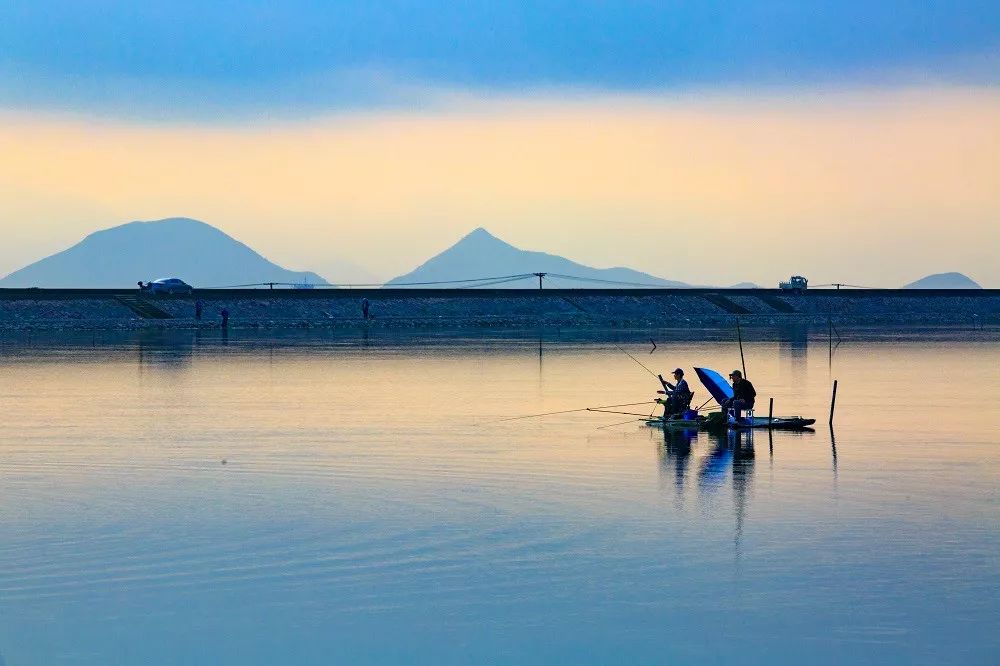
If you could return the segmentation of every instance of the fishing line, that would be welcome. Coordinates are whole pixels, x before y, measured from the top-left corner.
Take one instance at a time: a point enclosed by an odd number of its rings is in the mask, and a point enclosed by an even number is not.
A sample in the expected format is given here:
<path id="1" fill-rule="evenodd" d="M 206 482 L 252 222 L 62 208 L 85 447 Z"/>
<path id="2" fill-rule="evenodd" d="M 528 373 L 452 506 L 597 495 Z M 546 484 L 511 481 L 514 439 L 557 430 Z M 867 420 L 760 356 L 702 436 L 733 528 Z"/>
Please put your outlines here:
<path id="1" fill-rule="evenodd" d="M 494 422 L 501 422 L 540 417 L 551 415 L 598 410 L 609 408 L 634 406 L 647 404 L 654 401 L 641 401 L 643 402 L 602 406 L 591 408 L 584 408 L 556 411 L 544 413 L 519 416 L 511 417 L 500 419 Z"/>
<path id="2" fill-rule="evenodd" d="M 626 424 L 645 421 L 642 419 L 629 419 L 629 420 L 597 427 L 595 430 L 609 428 Z"/>
<path id="3" fill-rule="evenodd" d="M 635 416 L 646 418 L 646 415 L 637 413 L 614 411 L 596 408 L 587 408 L 585 411 L 600 413 L 608 413 Z"/>

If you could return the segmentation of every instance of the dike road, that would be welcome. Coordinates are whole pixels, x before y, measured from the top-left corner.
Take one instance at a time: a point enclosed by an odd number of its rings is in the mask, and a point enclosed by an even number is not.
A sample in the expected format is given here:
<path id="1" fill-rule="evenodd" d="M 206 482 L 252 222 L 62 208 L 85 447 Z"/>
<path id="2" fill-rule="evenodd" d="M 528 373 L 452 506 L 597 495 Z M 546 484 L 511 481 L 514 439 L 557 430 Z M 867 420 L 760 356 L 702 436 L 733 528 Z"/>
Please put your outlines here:
<path id="1" fill-rule="evenodd" d="M 746 326 L 769 326 L 791 321 L 811 324 L 858 325 L 957 325 L 978 327 L 1000 325 L 1000 290 L 812 289 L 799 294 L 773 289 L 452 289 L 383 288 L 379 289 L 196 289 L 192 295 L 155 295 L 132 289 L 0 289 L 0 331 L 33 330 L 104 330 L 220 328 L 222 309 L 228 310 L 230 329 L 327 328 L 378 328 L 423 329 L 488 328 L 523 329 L 541 326 L 560 328 L 681 328 L 731 326 L 735 317 Z M 368 298 L 372 319 L 362 318 L 361 301 Z M 202 320 L 195 318 L 196 301 L 203 303 Z"/>

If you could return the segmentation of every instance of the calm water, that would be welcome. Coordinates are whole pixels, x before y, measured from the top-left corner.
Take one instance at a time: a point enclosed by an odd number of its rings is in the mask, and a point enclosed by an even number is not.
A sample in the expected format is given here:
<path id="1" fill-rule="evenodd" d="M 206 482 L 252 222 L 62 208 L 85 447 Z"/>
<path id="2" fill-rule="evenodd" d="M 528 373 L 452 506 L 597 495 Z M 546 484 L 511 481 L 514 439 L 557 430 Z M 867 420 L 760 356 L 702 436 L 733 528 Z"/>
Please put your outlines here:
<path id="1" fill-rule="evenodd" d="M 729 331 L 709 333 L 659 333 L 654 354 L 645 333 L 629 332 L 602 341 L 560 337 L 488 339 L 299 336 L 282 339 L 180 335 L 114 339 L 7 338 L 0 347 L 0 664 L 239 664 L 397 662 L 675 663 L 692 661 L 998 663 L 1000 619 L 1000 336 L 994 332 L 909 332 L 897 335 L 847 331 L 831 362 L 826 338 L 795 332 L 750 335 L 746 367 L 764 403 L 773 395 L 777 413 L 814 415 L 823 426 L 812 433 L 756 433 L 754 438 L 668 436 L 619 415 L 582 412 L 498 423 L 506 416 L 648 400 L 658 386 L 648 373 L 609 343 L 615 339 L 656 372 L 702 365 L 726 372 L 740 365 Z M 840 379 L 835 442 L 825 425 L 833 377 Z M 697 403 L 708 395 L 693 381 Z"/>

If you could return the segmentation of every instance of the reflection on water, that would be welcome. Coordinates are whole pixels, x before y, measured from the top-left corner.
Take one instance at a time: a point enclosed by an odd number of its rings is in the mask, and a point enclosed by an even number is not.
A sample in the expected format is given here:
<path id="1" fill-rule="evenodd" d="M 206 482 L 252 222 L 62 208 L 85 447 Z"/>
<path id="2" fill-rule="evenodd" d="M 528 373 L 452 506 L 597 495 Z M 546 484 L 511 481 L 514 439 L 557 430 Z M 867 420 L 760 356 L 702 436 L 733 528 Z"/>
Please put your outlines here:
<path id="1" fill-rule="evenodd" d="M 992 332 L 853 333 L 829 363 L 826 332 L 779 330 L 775 335 L 744 329 L 747 369 L 763 400 L 774 397 L 776 414 L 808 414 L 824 425 L 815 432 L 707 432 L 653 428 L 617 415 L 576 412 L 504 423 L 503 417 L 652 399 L 656 381 L 613 345 L 622 344 L 656 372 L 703 365 L 725 371 L 741 362 L 730 331 L 660 331 L 651 354 L 647 333 L 539 334 L 500 337 L 398 336 L 375 332 L 257 335 L 245 331 L 13 337 L 0 340 L 0 401 L 5 406 L 0 444 L 0 650 L 11 663 L 94 663 L 567 662 L 814 661 L 817 653 L 832 661 L 989 662 L 1000 646 L 992 629 L 998 618 L 998 405 L 966 400 L 967 395 L 996 395 L 999 346 Z M 904 389 L 925 384 L 927 368 L 938 368 L 934 409 L 900 398 Z M 824 426 L 832 376 L 840 379 L 836 437 Z"/>

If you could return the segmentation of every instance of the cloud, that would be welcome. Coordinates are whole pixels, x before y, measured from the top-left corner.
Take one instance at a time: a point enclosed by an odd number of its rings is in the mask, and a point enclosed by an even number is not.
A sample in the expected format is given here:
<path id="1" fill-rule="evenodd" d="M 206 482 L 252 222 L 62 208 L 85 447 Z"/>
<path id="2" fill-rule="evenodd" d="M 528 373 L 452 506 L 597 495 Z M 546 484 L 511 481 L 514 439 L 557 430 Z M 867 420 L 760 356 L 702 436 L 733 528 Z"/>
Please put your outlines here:
<path id="1" fill-rule="evenodd" d="M 1000 43 L 1000 5 L 991 1 L 888 0 L 793 3 L 738 0 L 693 3 L 517 0 L 498 1 L 396 0 L 374 3 L 309 0 L 218 2 L 148 0 L 144 2 L 55 0 L 44 3 L 6 3 L 0 9 L 0 108 L 144 120 L 207 121 L 305 117 L 361 109 L 423 109 L 433 102 L 422 93 L 442 89 L 511 96 L 598 91 L 610 94 L 658 94 L 717 88 L 744 89 L 872 84 L 997 84 Z"/>

